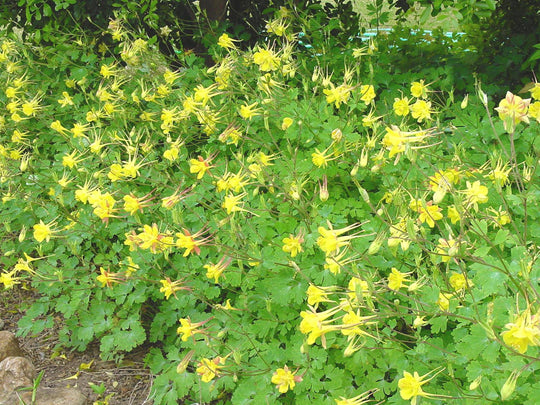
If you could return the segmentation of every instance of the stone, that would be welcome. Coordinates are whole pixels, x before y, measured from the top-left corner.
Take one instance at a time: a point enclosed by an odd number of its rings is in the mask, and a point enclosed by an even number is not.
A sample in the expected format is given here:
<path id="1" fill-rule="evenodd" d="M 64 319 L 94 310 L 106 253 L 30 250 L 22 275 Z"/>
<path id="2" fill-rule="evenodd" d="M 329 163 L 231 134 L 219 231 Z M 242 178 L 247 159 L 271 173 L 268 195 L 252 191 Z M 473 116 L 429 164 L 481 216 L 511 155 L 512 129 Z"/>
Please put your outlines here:
<path id="1" fill-rule="evenodd" d="M 23 356 L 23 353 L 19 346 L 18 342 L 14 334 L 8 331 L 0 331 L 0 362 L 4 360 L 5 358 L 10 357 L 19 357 Z"/>
<path id="2" fill-rule="evenodd" d="M 35 373 L 35 368 L 29 360 L 23 357 L 17 357 L 14 356 L 6 358 L 0 362 L 0 405 L 15 404 L 20 404 L 20 398 L 26 398 L 26 393 L 22 393 L 18 394 L 13 391 L 16 389 L 31 386 Z"/>
<path id="3" fill-rule="evenodd" d="M 26 357 L 8 357 L 0 362 L 0 392 L 10 392 L 17 388 L 31 385 L 36 373 L 35 369 L 31 362 Z"/>
<path id="4" fill-rule="evenodd" d="M 80 390 L 76 388 L 38 388 L 36 394 L 34 405 L 87 405 L 87 398 L 82 394 Z M 17 392 L 11 392 L 2 403 L 2 399 L 0 399 L 0 405 L 20 405 L 21 403 L 20 398 L 28 404 L 31 404 L 32 391 L 19 391 Z"/>

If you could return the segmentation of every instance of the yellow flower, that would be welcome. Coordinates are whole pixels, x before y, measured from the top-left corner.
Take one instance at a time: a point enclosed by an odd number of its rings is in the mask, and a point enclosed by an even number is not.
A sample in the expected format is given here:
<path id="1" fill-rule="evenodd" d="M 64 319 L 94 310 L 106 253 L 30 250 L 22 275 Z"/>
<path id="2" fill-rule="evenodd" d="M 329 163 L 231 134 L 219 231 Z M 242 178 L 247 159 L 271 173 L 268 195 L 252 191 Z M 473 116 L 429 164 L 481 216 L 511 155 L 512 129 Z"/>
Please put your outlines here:
<path id="1" fill-rule="evenodd" d="M 460 291 L 466 288 L 469 288 L 473 286 L 473 282 L 469 280 L 461 273 L 452 272 L 454 273 L 449 277 L 449 282 L 452 287 L 455 291 Z"/>
<path id="2" fill-rule="evenodd" d="M 263 72 L 272 71 L 276 70 L 279 66 L 281 61 L 279 57 L 270 49 L 260 49 L 253 54 L 253 62 L 258 65 L 259 65 L 259 69 Z"/>
<path id="3" fill-rule="evenodd" d="M 239 107 L 239 114 L 242 118 L 250 120 L 254 117 L 260 115 L 260 109 L 256 107 L 258 103 L 256 102 L 250 105 L 245 104 Z"/>
<path id="4" fill-rule="evenodd" d="M 527 110 L 530 103 L 531 99 L 524 99 L 507 91 L 505 99 L 501 100 L 498 107 L 494 109 L 499 112 L 499 118 L 504 121 L 504 127 L 507 132 L 512 132 L 517 124 L 522 121 L 528 123 L 529 121 L 527 114 Z"/>
<path id="5" fill-rule="evenodd" d="M 275 371 L 271 379 L 271 382 L 276 385 L 280 393 L 285 393 L 289 390 L 294 389 L 296 383 L 302 381 L 302 378 L 299 376 L 295 376 L 295 373 L 291 372 L 286 365 L 282 368 L 280 368 Z"/>
<path id="6" fill-rule="evenodd" d="M 394 101 L 393 105 L 393 109 L 396 115 L 401 116 L 406 116 L 410 113 L 409 99 L 405 97 L 401 97 L 403 98 L 395 98 Z"/>
<path id="7" fill-rule="evenodd" d="M 41 221 L 33 226 L 33 231 L 34 229 L 33 235 L 36 240 L 36 241 L 40 243 L 44 241 L 49 242 L 51 237 L 56 231 L 52 229 L 53 222 L 52 222 L 48 224 L 44 224 L 42 220 L 39 220 Z"/>
<path id="8" fill-rule="evenodd" d="M 373 85 L 363 85 L 360 87 L 361 99 L 367 105 L 369 105 L 376 96 Z"/>
<path id="9" fill-rule="evenodd" d="M 89 201 L 94 208 L 93 213 L 101 219 L 104 223 L 108 223 L 109 218 L 113 216 L 116 211 L 114 208 L 116 201 L 113 196 L 109 193 L 102 194 L 98 191 L 96 191 L 90 196 Z"/>
<path id="10" fill-rule="evenodd" d="M 413 118 L 417 119 L 418 122 L 421 123 L 425 120 L 429 120 L 431 117 L 431 102 L 423 100 L 418 100 L 411 106 L 411 114 Z"/>
<path id="11" fill-rule="evenodd" d="M 453 296 L 452 294 L 448 293 L 444 293 L 440 292 L 439 295 L 438 299 L 436 303 L 442 311 L 448 311 L 450 302 L 450 300 Z"/>
<path id="12" fill-rule="evenodd" d="M 314 306 L 314 308 L 317 308 L 318 304 L 322 302 L 332 302 L 327 298 L 330 292 L 333 287 L 321 287 L 311 284 L 310 284 L 306 292 L 308 300 L 307 301 L 310 306 Z"/>
<path id="13" fill-rule="evenodd" d="M 388 287 L 392 290 L 396 291 L 405 286 L 405 282 L 411 281 L 407 278 L 408 273 L 402 273 L 398 270 L 396 268 L 392 268 L 391 273 L 388 277 Z"/>
<path id="14" fill-rule="evenodd" d="M 458 241 L 450 237 L 450 239 L 439 238 L 439 243 L 437 246 L 436 253 L 439 254 L 443 263 L 449 262 L 450 258 L 454 257 L 457 253 L 460 245 Z"/>
<path id="15" fill-rule="evenodd" d="M 9 289 L 13 288 L 13 286 L 20 283 L 18 277 L 14 277 L 15 273 L 16 275 L 16 270 L 11 270 L 13 271 L 0 273 L 0 283 L 4 285 L 4 289 Z"/>
<path id="16" fill-rule="evenodd" d="M 285 117 L 282 122 L 281 128 L 283 129 L 281 130 L 286 130 L 293 124 L 293 120 L 289 117 Z"/>
<path id="17" fill-rule="evenodd" d="M 62 165 L 65 167 L 74 168 L 81 160 L 77 156 L 77 152 L 75 149 L 71 154 L 67 154 L 62 157 Z"/>
<path id="18" fill-rule="evenodd" d="M 133 216 L 137 211 L 143 212 L 143 208 L 148 207 L 149 200 L 144 200 L 144 197 L 140 198 L 135 197 L 132 193 L 123 197 L 124 203 L 124 210 Z"/>
<path id="19" fill-rule="evenodd" d="M 537 102 L 532 103 L 529 105 L 528 114 L 529 117 L 534 119 L 538 122 L 540 122 L 540 101 L 535 101 Z"/>
<path id="20" fill-rule="evenodd" d="M 208 321 L 208 320 L 196 323 L 192 323 L 189 317 L 185 318 L 180 319 L 181 326 L 177 327 L 177 334 L 182 335 L 181 340 L 185 342 L 187 341 L 189 337 L 205 332 L 203 330 L 198 328 Z"/>
<path id="21" fill-rule="evenodd" d="M 175 233 L 176 237 L 178 238 L 175 243 L 176 247 L 185 249 L 183 256 L 186 257 L 194 251 L 198 256 L 200 253 L 200 246 L 204 245 L 208 241 L 209 237 L 201 239 L 196 239 L 204 233 L 205 229 L 199 231 L 192 235 L 191 235 L 189 231 L 183 228 L 183 233 Z"/>
<path id="22" fill-rule="evenodd" d="M 472 206 L 476 210 L 478 210 L 478 203 L 484 203 L 488 201 L 488 187 L 481 185 L 480 181 L 476 181 L 472 184 L 466 181 L 467 189 L 463 191 L 467 198 L 466 203 L 468 206 Z"/>
<path id="23" fill-rule="evenodd" d="M 377 389 L 373 389 L 375 390 L 370 390 L 352 398 L 339 397 L 341 398 L 339 399 L 335 399 L 336 405 L 361 405 L 372 401 L 368 398 L 375 392 L 379 390 Z"/>
<path id="24" fill-rule="evenodd" d="M 199 362 L 196 369 L 196 373 L 200 376 L 203 382 L 209 382 L 213 379 L 220 374 L 220 369 L 224 368 L 224 364 L 226 359 L 219 356 L 211 360 L 204 358 Z"/>
<path id="25" fill-rule="evenodd" d="M 61 93 L 63 97 L 60 99 L 58 99 L 58 103 L 60 104 L 62 108 L 67 106 L 68 105 L 74 105 L 74 103 L 70 95 L 65 91 Z"/>
<path id="26" fill-rule="evenodd" d="M 176 291 L 183 290 L 189 290 L 189 288 L 183 286 L 183 280 L 177 280 L 173 282 L 167 277 L 166 279 L 160 280 L 160 282 L 162 286 L 159 291 L 163 293 L 167 301 L 169 299 L 171 295 L 174 295 L 176 299 Z"/>
<path id="27" fill-rule="evenodd" d="M 448 207 L 448 217 L 451 221 L 453 225 L 454 224 L 460 221 L 461 217 L 459 212 L 454 205 Z"/>
<path id="28" fill-rule="evenodd" d="M 243 209 L 240 205 L 241 201 L 242 203 L 242 198 L 246 196 L 246 193 L 242 193 L 238 195 L 234 195 L 230 194 L 224 197 L 224 200 L 222 204 L 222 208 L 224 208 L 228 214 L 235 213 L 233 212 L 243 211 Z"/>
<path id="29" fill-rule="evenodd" d="M 225 49 L 236 49 L 236 45 L 233 43 L 236 41 L 229 37 L 227 33 L 223 33 L 219 38 L 217 44 L 221 47 Z"/>
<path id="30" fill-rule="evenodd" d="M 100 69 L 100 74 L 105 78 L 109 78 L 117 74 L 118 73 L 115 65 L 113 64 L 111 65 L 102 65 Z"/>
<path id="31" fill-rule="evenodd" d="M 321 226 L 317 228 L 320 236 L 317 239 L 317 244 L 326 255 L 327 257 L 332 256 L 339 251 L 340 248 L 349 244 L 351 239 L 357 238 L 357 235 L 355 234 L 348 236 L 339 236 L 344 233 L 356 228 L 360 225 L 358 224 L 354 224 L 341 229 L 334 230 L 329 222 L 328 224 L 329 228 L 328 230 Z"/>
<path id="32" fill-rule="evenodd" d="M 440 207 L 437 205 L 430 202 L 428 204 L 424 204 L 420 201 L 415 204 L 415 207 L 411 202 L 411 209 L 416 210 L 419 214 L 419 221 L 422 223 L 427 222 L 428 226 L 432 228 L 434 227 L 435 221 L 439 220 L 443 218 Z"/>
<path id="33" fill-rule="evenodd" d="M 302 235 L 300 234 L 297 236 L 293 236 L 292 234 L 282 240 L 283 243 L 282 250 L 287 253 L 290 253 L 291 257 L 295 257 L 298 253 L 303 251 L 303 249 L 301 245 L 304 241 Z"/>
<path id="34" fill-rule="evenodd" d="M 422 386 L 430 380 L 423 381 L 424 376 L 421 377 L 416 371 L 413 376 L 408 372 L 404 371 L 404 377 L 398 381 L 398 386 L 400 390 L 400 396 L 405 400 L 412 399 L 411 404 L 417 404 L 417 396 L 422 396 L 426 397 L 428 395 L 422 390 Z"/>
<path id="35" fill-rule="evenodd" d="M 497 187 L 503 187 L 508 181 L 508 176 L 511 170 L 505 163 L 503 166 L 502 161 L 498 160 L 495 168 L 489 172 L 488 176 L 493 182 Z"/>
<path id="36" fill-rule="evenodd" d="M 512 322 L 505 325 L 506 331 L 502 332 L 501 336 L 503 337 L 504 342 L 522 354 L 526 352 L 529 346 L 540 346 L 540 315 L 536 315 L 532 316 L 529 309 L 527 309 Z"/>
<path id="37" fill-rule="evenodd" d="M 407 218 L 401 218 L 399 222 L 395 224 L 390 227 L 390 236 L 387 242 L 389 247 L 394 247 L 400 245 L 401 249 L 404 251 L 408 250 L 412 241 L 407 231 Z M 413 230 L 416 232 L 419 228 L 413 223 Z"/>
<path id="38" fill-rule="evenodd" d="M 59 120 L 55 120 L 57 121 L 52 122 L 50 126 L 50 128 L 51 128 L 58 132 L 62 134 L 64 134 L 69 131 L 66 129 L 68 128 L 63 127 Z"/>
<path id="39" fill-rule="evenodd" d="M 315 166 L 320 167 L 327 167 L 329 161 L 336 159 L 334 158 L 336 157 L 332 158 L 332 153 L 331 153 L 327 155 L 328 148 L 321 152 L 316 148 L 314 153 L 312 153 L 312 162 Z"/>
<path id="40" fill-rule="evenodd" d="M 202 267 L 207 270 L 206 275 L 206 277 L 210 279 L 214 279 L 215 283 L 218 283 L 219 279 L 223 272 L 228 266 L 231 262 L 231 259 L 228 259 L 224 257 L 216 264 L 210 263 L 211 264 L 206 264 Z"/>
<path id="41" fill-rule="evenodd" d="M 540 83 L 535 82 L 533 87 L 530 90 L 531 96 L 536 100 L 540 100 Z"/>
<path id="42" fill-rule="evenodd" d="M 119 273 L 112 273 L 106 270 L 102 267 L 100 267 L 100 274 L 96 278 L 97 281 L 101 283 L 103 287 L 107 286 L 108 288 L 112 288 L 113 283 L 118 283 L 122 280 L 121 279 L 118 274 Z"/>
<path id="43" fill-rule="evenodd" d="M 424 84 L 424 80 L 420 80 L 419 82 L 413 82 L 410 89 L 412 96 L 418 98 L 426 98 L 427 96 L 427 85 Z"/>
<path id="44" fill-rule="evenodd" d="M 200 155 L 197 159 L 190 159 L 189 164 L 190 162 L 190 173 L 196 173 L 197 175 L 197 179 L 202 179 L 206 172 L 210 170 L 210 169 L 215 166 L 210 165 L 212 158 L 203 159 Z"/>
<path id="45" fill-rule="evenodd" d="M 352 86 L 345 84 L 339 85 L 341 86 L 335 87 L 332 83 L 330 89 L 324 89 L 323 92 L 326 96 L 326 100 L 328 104 L 334 103 L 336 108 L 339 108 L 342 103 L 346 104 L 350 97 L 350 94 L 353 88 Z"/>
<path id="46" fill-rule="evenodd" d="M 314 344 L 320 336 L 323 347 L 326 348 L 326 343 L 325 334 L 331 331 L 339 330 L 339 327 L 331 324 L 335 319 L 326 320 L 341 310 L 340 306 L 335 307 L 322 312 L 316 312 L 315 308 L 311 307 L 309 311 L 301 311 L 300 315 L 302 319 L 299 328 L 301 333 L 308 335 L 307 344 L 310 345 Z"/>

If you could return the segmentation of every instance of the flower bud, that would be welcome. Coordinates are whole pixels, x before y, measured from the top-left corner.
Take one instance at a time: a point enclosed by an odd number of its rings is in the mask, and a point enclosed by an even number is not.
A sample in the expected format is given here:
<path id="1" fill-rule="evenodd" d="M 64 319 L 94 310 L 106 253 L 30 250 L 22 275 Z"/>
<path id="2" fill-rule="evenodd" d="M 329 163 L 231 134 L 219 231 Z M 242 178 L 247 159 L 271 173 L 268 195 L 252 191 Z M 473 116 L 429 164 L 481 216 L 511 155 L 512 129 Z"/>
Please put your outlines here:
<path id="1" fill-rule="evenodd" d="M 513 371 L 509 377 L 506 381 L 501 389 L 501 400 L 504 401 L 510 398 L 514 391 L 516 386 L 517 379 L 519 375 L 517 371 Z"/>
<path id="2" fill-rule="evenodd" d="M 469 390 L 471 390 L 471 391 L 476 389 L 480 386 L 482 378 L 482 375 L 479 375 L 469 386 Z"/>
<path id="3" fill-rule="evenodd" d="M 361 152 L 361 155 L 359 163 L 361 167 L 366 167 L 368 162 L 368 150 L 366 146 L 364 146 Z"/>
<path id="4" fill-rule="evenodd" d="M 25 225 L 23 225 L 20 233 L 18 238 L 19 242 L 23 242 L 24 241 L 26 236 L 26 232 L 27 230 Z"/>
<path id="5" fill-rule="evenodd" d="M 353 168 L 350 173 L 351 175 L 351 176 L 355 177 L 358 172 L 359 168 L 359 161 L 357 161 L 357 162 Z"/>
<path id="6" fill-rule="evenodd" d="M 342 132 L 338 127 L 331 132 L 331 137 L 335 142 L 339 142 L 342 140 L 343 136 Z"/>
<path id="7" fill-rule="evenodd" d="M 467 107 L 468 103 L 468 96 L 469 96 L 467 93 L 465 97 L 461 103 L 461 109 L 465 109 Z"/>
<path id="8" fill-rule="evenodd" d="M 319 185 L 320 190 L 319 195 L 319 197 L 322 202 L 328 201 L 329 195 L 327 184 L 327 179 L 326 175 L 324 175 L 322 185 L 320 182 Z"/>

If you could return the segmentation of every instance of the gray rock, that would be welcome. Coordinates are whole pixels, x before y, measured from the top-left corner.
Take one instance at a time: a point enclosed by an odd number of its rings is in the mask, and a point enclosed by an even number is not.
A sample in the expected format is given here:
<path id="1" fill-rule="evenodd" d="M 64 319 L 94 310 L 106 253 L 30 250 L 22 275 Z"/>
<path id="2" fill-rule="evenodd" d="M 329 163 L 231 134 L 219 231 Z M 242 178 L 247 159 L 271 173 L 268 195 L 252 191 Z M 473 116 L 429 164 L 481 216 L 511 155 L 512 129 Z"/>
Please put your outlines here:
<path id="1" fill-rule="evenodd" d="M 15 388 L 27 386 L 31 385 L 36 373 L 35 369 L 31 362 L 26 358 L 22 357 L 8 357 L 0 362 L 0 393 L 5 393 L 13 391 Z"/>
<path id="2" fill-rule="evenodd" d="M 23 353 L 19 346 L 18 342 L 14 334 L 8 331 L 0 331 L 0 362 L 4 360 L 5 358 L 10 357 L 18 357 L 23 356 Z"/>
<path id="3" fill-rule="evenodd" d="M 38 388 L 36 394 L 34 405 L 87 405 L 87 398 L 76 388 Z M 3 403 L 0 398 L 0 405 L 21 405 L 21 398 L 24 402 L 31 405 L 32 391 L 19 391 L 17 392 L 11 392 L 9 396 L 7 396 Z"/>

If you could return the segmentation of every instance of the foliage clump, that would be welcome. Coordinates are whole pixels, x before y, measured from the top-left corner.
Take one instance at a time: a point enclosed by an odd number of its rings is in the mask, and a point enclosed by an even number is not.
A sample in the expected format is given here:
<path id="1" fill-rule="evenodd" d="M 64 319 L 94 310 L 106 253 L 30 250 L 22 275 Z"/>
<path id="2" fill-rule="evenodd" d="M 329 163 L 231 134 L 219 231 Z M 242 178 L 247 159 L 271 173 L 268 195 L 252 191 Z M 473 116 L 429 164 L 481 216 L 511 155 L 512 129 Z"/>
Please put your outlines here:
<path id="1" fill-rule="evenodd" d="M 121 19 L 112 20 L 105 35 L 112 45 L 89 43 L 83 35 L 58 36 L 58 50 L 35 46 L 10 33 L 2 31 L 0 179 L 3 257 L 0 281 L 5 288 L 33 288 L 42 295 L 19 324 L 24 335 L 52 326 L 54 314 L 62 315 L 61 344 L 81 350 L 98 340 L 104 358 L 117 358 L 145 342 L 154 345 L 145 359 L 154 374 L 155 403 L 172 403 L 180 399 L 220 403 L 285 403 L 356 404 L 386 400 L 391 403 L 461 401 L 475 404 L 509 398 L 532 405 L 538 396 L 537 372 L 540 337 L 538 238 L 538 124 L 540 120 L 540 84 L 531 83 L 524 98 L 509 91 L 503 100 L 491 100 L 478 83 L 469 96 L 456 98 L 451 84 L 399 70 L 393 75 L 380 68 L 389 45 L 384 38 L 337 48 L 330 30 L 304 31 L 306 38 L 319 38 L 301 49 L 294 24 L 317 25 L 283 8 L 267 23 L 268 39 L 243 52 L 232 34 L 219 35 L 211 49 L 216 63 L 209 69 L 194 55 L 182 54 L 182 69 L 172 70 L 151 42 L 128 31 Z"/>

